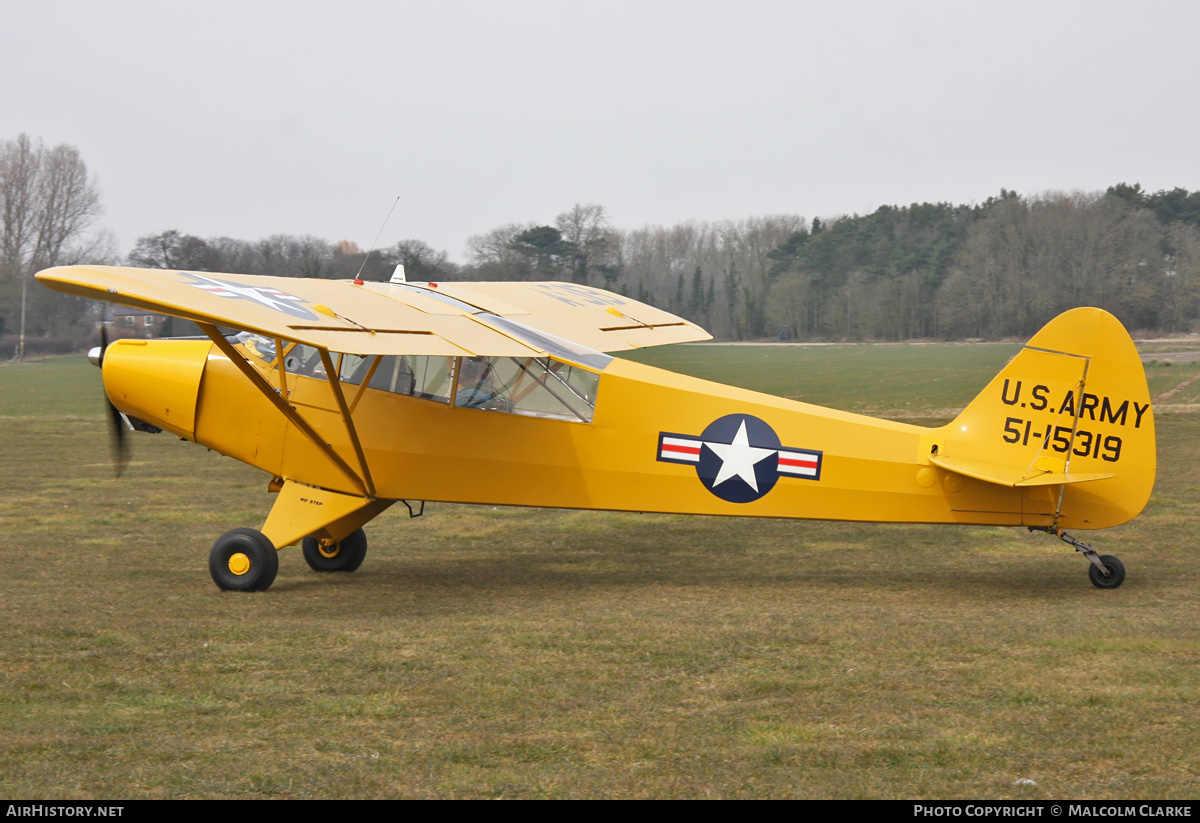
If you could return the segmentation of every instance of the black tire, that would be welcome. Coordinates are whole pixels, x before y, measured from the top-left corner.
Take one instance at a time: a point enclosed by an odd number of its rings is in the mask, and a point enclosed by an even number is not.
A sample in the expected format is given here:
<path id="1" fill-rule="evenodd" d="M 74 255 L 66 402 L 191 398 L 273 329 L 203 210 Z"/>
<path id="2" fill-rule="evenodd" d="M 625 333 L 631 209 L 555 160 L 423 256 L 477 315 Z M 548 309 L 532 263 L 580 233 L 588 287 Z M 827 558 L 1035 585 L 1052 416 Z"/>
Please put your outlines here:
<path id="1" fill-rule="evenodd" d="M 367 540 L 364 529 L 360 528 L 330 548 L 322 549 L 318 540 L 312 536 L 304 538 L 302 545 L 303 556 L 311 569 L 320 572 L 352 572 L 358 569 L 364 560 L 367 549 Z"/>
<path id="2" fill-rule="evenodd" d="M 1116 556 L 1108 555 L 1098 557 L 1110 573 L 1106 578 L 1094 564 L 1089 563 L 1089 578 L 1095 587 L 1103 589 L 1114 589 L 1122 585 L 1126 575 L 1125 568 L 1122 563 Z"/>
<path id="3" fill-rule="evenodd" d="M 247 528 L 238 528 L 227 532 L 217 539 L 210 552 L 209 563 L 210 574 L 218 587 L 226 591 L 264 591 L 270 587 L 276 577 L 279 566 L 278 554 L 271 542 L 258 530 Z"/>

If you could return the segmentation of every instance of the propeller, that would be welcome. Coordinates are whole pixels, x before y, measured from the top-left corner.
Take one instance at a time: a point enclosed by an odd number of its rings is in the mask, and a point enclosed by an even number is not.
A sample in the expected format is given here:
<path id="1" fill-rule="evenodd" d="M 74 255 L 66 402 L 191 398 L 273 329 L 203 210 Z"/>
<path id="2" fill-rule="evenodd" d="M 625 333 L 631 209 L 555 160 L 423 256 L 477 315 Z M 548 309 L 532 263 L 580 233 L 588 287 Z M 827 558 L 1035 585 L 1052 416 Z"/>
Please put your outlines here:
<path id="1" fill-rule="evenodd" d="M 110 440 L 116 477 L 121 476 L 129 461 L 129 452 L 126 440 L 126 423 L 124 417 L 113 404 L 105 391 L 105 401 L 109 415 Z M 107 310 L 101 325 L 99 349 L 89 353 L 89 359 L 103 370 L 103 363 L 108 345 L 107 322 Z"/>

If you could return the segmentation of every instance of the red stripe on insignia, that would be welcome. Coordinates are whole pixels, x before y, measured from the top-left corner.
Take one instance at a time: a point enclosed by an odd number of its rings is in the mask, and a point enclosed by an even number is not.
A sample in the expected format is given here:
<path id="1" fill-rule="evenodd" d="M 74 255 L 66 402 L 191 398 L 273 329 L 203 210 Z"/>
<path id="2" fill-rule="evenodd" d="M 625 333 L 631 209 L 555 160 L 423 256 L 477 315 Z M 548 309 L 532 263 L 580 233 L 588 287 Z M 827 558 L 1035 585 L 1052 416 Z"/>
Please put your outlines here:
<path id="1" fill-rule="evenodd" d="M 816 468 L 819 462 L 814 458 L 805 458 L 785 457 L 781 454 L 779 457 L 779 465 L 812 468 Z"/>
<path id="2" fill-rule="evenodd" d="M 669 452 L 676 453 L 680 453 L 692 455 L 699 455 L 702 449 L 698 446 L 685 446 L 668 444 L 664 443 L 661 450 L 665 453 Z"/>

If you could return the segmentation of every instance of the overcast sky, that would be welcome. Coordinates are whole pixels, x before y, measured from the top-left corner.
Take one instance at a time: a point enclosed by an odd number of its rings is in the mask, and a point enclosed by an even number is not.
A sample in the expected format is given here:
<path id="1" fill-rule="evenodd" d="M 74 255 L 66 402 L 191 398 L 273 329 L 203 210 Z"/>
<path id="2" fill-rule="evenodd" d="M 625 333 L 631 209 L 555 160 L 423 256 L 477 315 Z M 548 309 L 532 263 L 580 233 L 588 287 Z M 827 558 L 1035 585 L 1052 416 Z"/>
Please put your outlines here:
<path id="1" fill-rule="evenodd" d="M 1054 190 L 1101 190 L 1117 182 L 1141 182 L 1146 189 L 1200 188 L 1199 3 L 1118 2 L 655 2 L 494 0 L 490 2 L 83 2 L 0 1 L 0 139 L 20 134 L 76 145 L 101 185 L 107 226 L 125 254 L 139 236 L 172 228 L 202 236 L 224 235 L 251 240 L 282 232 L 370 244 L 397 194 L 402 197 L 379 245 L 416 237 L 462 261 L 466 239 L 508 222 L 551 222 L 574 203 L 601 203 L 619 228 L 786 213 L 825 217 L 920 201 L 979 202 L 1005 188 L 1028 194 Z"/>

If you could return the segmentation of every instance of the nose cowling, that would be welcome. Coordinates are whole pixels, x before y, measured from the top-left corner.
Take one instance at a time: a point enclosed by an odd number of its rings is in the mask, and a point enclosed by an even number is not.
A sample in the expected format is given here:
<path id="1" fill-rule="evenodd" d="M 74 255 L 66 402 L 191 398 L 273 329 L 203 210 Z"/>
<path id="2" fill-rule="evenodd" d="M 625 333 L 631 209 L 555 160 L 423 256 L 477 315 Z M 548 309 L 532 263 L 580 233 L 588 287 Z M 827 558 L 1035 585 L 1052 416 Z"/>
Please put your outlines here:
<path id="1" fill-rule="evenodd" d="M 102 371 L 106 393 L 115 407 L 126 414 L 181 436 L 193 440 L 198 392 L 205 365 L 212 345 L 209 341 L 181 340 L 145 340 L 124 339 L 113 342 L 104 352 Z"/>

